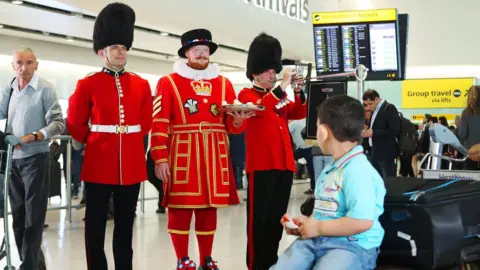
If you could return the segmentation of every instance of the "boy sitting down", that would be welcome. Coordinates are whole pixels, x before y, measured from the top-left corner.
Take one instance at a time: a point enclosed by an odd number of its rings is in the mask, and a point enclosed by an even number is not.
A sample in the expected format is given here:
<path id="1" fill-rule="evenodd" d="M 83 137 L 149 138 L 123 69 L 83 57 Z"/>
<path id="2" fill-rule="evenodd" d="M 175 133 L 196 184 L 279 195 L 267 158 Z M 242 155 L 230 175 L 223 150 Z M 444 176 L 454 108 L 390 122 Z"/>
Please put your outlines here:
<path id="1" fill-rule="evenodd" d="M 304 269 L 323 270 L 360 270 L 375 269 L 377 256 L 385 233 L 378 220 L 379 216 L 383 213 L 383 204 L 386 191 L 381 177 L 367 159 L 360 144 L 362 139 L 361 134 L 364 127 L 365 116 L 362 104 L 357 100 L 345 95 L 339 95 L 326 99 L 317 109 L 317 139 L 319 146 L 324 153 L 332 155 L 334 159 L 334 163 L 326 166 L 317 180 L 315 191 L 315 201 L 313 213 L 310 217 L 301 216 L 293 219 L 299 226 L 298 230 L 285 227 L 287 234 L 300 237 L 280 256 L 276 265 L 269 270 L 300 270 Z"/>

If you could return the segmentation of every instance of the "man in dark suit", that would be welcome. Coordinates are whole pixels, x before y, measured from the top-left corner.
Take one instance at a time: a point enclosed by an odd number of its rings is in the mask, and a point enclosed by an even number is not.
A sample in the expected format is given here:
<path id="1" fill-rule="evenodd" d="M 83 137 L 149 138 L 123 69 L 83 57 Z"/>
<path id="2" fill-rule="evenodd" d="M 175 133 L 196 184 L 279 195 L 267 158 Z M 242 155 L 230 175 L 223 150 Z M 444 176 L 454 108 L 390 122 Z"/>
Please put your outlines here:
<path id="1" fill-rule="evenodd" d="M 363 138 L 369 141 L 369 145 L 371 146 L 370 159 L 372 164 L 383 177 L 392 176 L 396 176 L 396 169 L 395 162 L 398 155 L 397 137 L 400 129 L 400 120 L 397 108 L 383 99 L 381 99 L 379 94 L 375 90 L 369 89 L 363 94 L 364 109 L 372 112 L 369 129 L 364 130 L 362 133 Z"/>

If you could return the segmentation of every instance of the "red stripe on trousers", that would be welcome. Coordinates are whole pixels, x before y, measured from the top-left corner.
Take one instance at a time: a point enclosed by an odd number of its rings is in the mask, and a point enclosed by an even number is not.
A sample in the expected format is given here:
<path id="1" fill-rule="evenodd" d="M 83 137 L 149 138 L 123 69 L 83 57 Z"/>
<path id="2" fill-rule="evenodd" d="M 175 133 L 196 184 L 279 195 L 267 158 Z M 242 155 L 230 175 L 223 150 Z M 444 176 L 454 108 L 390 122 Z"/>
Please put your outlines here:
<path id="1" fill-rule="evenodd" d="M 251 270 L 253 269 L 254 255 L 254 238 L 253 231 L 254 211 L 253 213 L 254 207 L 253 208 L 254 204 L 253 205 L 254 199 L 254 174 L 253 171 L 250 175 L 248 182 L 249 196 L 248 195 L 249 205 L 249 213 L 248 238 L 248 242 L 249 264 L 248 269 Z"/>

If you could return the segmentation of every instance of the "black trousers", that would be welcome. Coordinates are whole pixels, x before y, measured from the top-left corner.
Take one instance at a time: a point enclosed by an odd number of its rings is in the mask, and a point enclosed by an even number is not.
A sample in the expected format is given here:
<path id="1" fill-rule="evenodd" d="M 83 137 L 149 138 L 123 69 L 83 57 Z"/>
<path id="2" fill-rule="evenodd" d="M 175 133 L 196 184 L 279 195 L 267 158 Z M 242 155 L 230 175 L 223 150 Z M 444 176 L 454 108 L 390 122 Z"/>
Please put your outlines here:
<path id="1" fill-rule="evenodd" d="M 247 248 L 247 266 L 249 270 L 267 270 L 278 261 L 278 248 L 283 232 L 283 227 L 280 222 L 282 216 L 286 213 L 290 196 L 293 180 L 293 172 L 289 171 L 284 171 L 272 170 L 270 171 L 256 171 L 247 175 L 249 180 L 248 184 L 247 207 L 247 231 L 248 235 Z"/>
<path id="2" fill-rule="evenodd" d="M 315 174 L 313 162 L 312 148 L 298 148 L 295 152 L 294 154 L 297 161 L 302 158 L 306 159 L 307 164 L 306 164 L 310 180 L 310 188 L 315 191 Z"/>
<path id="3" fill-rule="evenodd" d="M 397 175 L 396 170 L 396 165 L 395 158 L 390 158 L 382 156 L 377 156 L 373 150 L 370 154 L 370 155 L 369 159 L 372 165 L 378 172 L 382 177 L 383 178 L 390 177 L 394 177 Z"/>
<path id="4" fill-rule="evenodd" d="M 45 264 L 41 247 L 45 219 L 48 201 L 48 196 L 49 180 L 47 176 L 48 171 L 49 153 L 40 153 L 29 157 L 20 159 L 14 159 L 12 163 L 11 180 L 9 184 L 9 200 L 11 205 L 14 235 L 19 255 L 22 262 L 20 269 L 31 270 L 38 269 L 39 266 Z"/>
<path id="5" fill-rule="evenodd" d="M 413 155 L 404 153 L 401 153 L 400 156 L 400 175 L 406 177 L 415 177 L 412 165 L 412 161 Z"/>
<path id="6" fill-rule="evenodd" d="M 115 226 L 113 236 L 113 249 L 115 265 L 115 270 L 132 270 L 132 261 L 133 257 L 132 242 L 132 237 L 136 206 L 140 188 L 140 184 L 126 186 L 85 183 L 87 200 L 85 218 L 85 242 L 88 270 L 108 270 L 104 247 L 107 216 L 110 198 L 112 193 L 115 212 L 114 219 Z"/>

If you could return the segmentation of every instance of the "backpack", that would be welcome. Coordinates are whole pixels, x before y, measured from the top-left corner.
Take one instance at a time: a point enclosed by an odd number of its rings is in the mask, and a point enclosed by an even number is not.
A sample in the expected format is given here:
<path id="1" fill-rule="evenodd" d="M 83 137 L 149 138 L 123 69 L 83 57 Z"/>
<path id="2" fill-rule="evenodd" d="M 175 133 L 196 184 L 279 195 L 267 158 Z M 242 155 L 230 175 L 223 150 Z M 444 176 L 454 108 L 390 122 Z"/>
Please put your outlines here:
<path id="1" fill-rule="evenodd" d="M 417 151 L 417 147 L 419 139 L 418 132 L 417 132 L 414 124 L 409 120 L 403 117 L 403 115 L 399 114 L 400 126 L 399 132 L 397 136 L 397 140 L 398 148 L 400 154 L 405 154 L 414 155 Z M 390 104 L 388 103 L 385 109 L 385 114 L 387 109 Z"/>
<path id="2" fill-rule="evenodd" d="M 399 152 L 410 155 L 414 155 L 417 151 L 417 145 L 419 140 L 418 133 L 415 128 L 414 124 L 410 121 L 402 116 L 399 116 L 400 120 L 400 131 L 398 136 L 398 140 Z"/>

